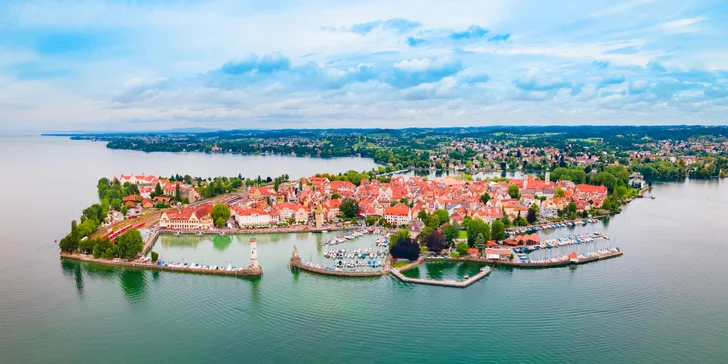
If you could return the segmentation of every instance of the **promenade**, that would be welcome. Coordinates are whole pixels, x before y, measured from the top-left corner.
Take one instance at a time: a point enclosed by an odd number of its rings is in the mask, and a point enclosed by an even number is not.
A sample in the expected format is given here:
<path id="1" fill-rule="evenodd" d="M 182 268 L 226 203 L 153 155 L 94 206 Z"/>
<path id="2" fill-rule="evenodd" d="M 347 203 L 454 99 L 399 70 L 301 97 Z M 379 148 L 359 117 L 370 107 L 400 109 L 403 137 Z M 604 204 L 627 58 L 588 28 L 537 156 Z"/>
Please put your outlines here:
<path id="1" fill-rule="evenodd" d="M 235 276 L 240 277 L 255 277 L 264 275 L 262 267 L 254 268 L 247 268 L 235 270 L 213 269 L 207 269 L 183 267 L 161 266 L 151 262 L 129 261 L 118 259 L 111 260 L 95 258 L 91 255 L 66 253 L 62 252 L 60 255 L 62 259 L 69 259 L 112 266 L 143 269 L 175 272 L 199 274 L 210 275 Z"/>

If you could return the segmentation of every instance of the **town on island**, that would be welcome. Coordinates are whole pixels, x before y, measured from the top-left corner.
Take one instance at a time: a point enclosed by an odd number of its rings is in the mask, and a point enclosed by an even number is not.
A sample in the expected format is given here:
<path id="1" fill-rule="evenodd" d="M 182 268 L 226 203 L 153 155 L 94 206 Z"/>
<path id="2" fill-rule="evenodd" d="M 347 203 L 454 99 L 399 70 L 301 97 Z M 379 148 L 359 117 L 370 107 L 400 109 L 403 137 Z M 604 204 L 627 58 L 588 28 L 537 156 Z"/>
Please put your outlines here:
<path id="1" fill-rule="evenodd" d="M 294 270 L 345 277 L 366 277 L 390 274 L 403 282 L 465 287 L 491 273 L 495 267 L 543 268 L 575 265 L 621 256 L 624 252 L 605 234 L 598 231 L 552 239 L 542 238 L 541 232 L 568 226 L 586 225 L 621 211 L 621 206 L 651 190 L 651 181 L 725 176 L 726 159 L 709 155 L 721 151 L 725 140 L 651 141 L 630 149 L 610 148 L 608 143 L 582 138 L 560 147 L 521 142 L 454 138 L 423 151 L 401 150 L 389 145 L 389 160 L 409 156 L 412 164 L 386 162 L 386 166 L 367 171 L 327 174 L 291 179 L 286 175 L 275 177 L 195 177 L 177 174 L 167 178 L 146 174 L 131 174 L 99 179 L 97 186 L 99 201 L 83 211 L 80 222 L 72 221 L 70 233 L 59 241 L 62 258 L 135 268 L 236 276 L 263 276 L 263 268 L 258 262 L 256 234 L 310 232 L 314 233 L 341 232 L 323 242 L 322 260 L 304 260 L 295 247 L 287 264 Z M 210 265 L 166 260 L 153 250 L 161 234 L 177 235 L 188 234 L 249 235 L 249 266 Z M 427 261 L 464 261 L 482 264 L 480 272 L 463 280 L 432 280 L 409 277 L 403 273 Z M 372 247 L 364 249 L 338 246 L 368 234 L 379 235 Z M 560 254 L 536 255 L 530 253 L 555 249 Z M 210 153 L 222 151 L 214 141 Z M 590 247 L 570 250 L 570 246 Z M 427 160 L 424 166 L 415 160 Z"/>

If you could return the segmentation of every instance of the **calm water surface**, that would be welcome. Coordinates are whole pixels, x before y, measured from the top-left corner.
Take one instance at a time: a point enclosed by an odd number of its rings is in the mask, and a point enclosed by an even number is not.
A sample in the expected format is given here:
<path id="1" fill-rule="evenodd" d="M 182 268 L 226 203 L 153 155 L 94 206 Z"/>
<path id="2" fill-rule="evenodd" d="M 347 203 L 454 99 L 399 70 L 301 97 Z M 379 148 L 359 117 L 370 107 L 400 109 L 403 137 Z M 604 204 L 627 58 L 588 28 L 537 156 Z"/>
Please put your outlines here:
<path id="1" fill-rule="evenodd" d="M 260 280 L 119 269 L 59 260 L 55 240 L 68 231 L 69 221 L 94 200 L 96 179 L 122 172 L 168 174 L 274 176 L 287 172 L 294 177 L 319 172 L 370 169 L 374 163 L 359 159 L 333 160 L 161 154 L 106 150 L 101 144 L 70 141 L 58 138 L 0 138 L 0 202 L 0 251 L 5 259 L 0 267 L 0 363 L 157 362 L 360 362 L 396 362 L 649 363 L 687 362 L 719 363 L 728 361 L 728 263 L 726 211 L 728 204 L 728 184 L 713 180 L 656 186 L 656 200 L 638 199 L 606 223 L 549 233 L 561 236 L 596 230 L 607 232 L 626 253 L 623 257 L 576 267 L 539 270 L 500 269 L 466 289 L 408 285 L 388 277 L 351 280 L 292 273 L 285 267 L 295 244 L 305 257 L 316 257 L 320 250 L 320 234 L 261 235 L 258 239 L 260 263 L 266 271 Z M 229 259 L 239 265 L 247 264 L 247 235 L 223 239 L 190 237 L 184 242 L 170 241 L 167 248 L 196 258 Z M 458 277 L 468 273 L 466 267 L 426 265 L 418 270 L 420 276 Z"/>

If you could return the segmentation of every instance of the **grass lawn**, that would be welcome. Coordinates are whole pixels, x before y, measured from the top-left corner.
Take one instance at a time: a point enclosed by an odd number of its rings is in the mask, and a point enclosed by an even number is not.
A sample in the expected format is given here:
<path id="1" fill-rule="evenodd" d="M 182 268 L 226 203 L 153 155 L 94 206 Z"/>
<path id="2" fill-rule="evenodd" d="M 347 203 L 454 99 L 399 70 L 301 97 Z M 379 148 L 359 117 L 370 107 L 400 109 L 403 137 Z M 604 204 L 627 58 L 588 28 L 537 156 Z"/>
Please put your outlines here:
<path id="1" fill-rule="evenodd" d="M 399 268 L 404 266 L 412 262 L 399 261 L 395 263 L 394 263 L 392 267 L 395 268 Z"/>
<path id="2" fill-rule="evenodd" d="M 454 252 L 449 254 L 451 258 L 455 258 L 459 257 L 459 254 Z"/>
<path id="3" fill-rule="evenodd" d="M 468 235 L 467 236 L 467 231 L 462 230 L 464 231 L 459 231 L 458 238 L 459 239 L 467 239 Z"/>

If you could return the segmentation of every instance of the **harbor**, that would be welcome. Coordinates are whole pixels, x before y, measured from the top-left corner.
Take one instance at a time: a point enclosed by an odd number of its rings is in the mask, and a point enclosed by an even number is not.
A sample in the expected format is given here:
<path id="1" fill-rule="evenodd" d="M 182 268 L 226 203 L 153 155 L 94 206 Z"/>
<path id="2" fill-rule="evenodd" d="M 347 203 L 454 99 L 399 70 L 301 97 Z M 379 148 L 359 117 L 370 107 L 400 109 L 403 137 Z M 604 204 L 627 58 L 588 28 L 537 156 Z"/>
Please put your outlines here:
<path id="1" fill-rule="evenodd" d="M 447 279 L 430 279 L 414 278 L 405 276 L 403 272 L 416 268 L 422 264 L 427 264 L 427 261 L 434 261 L 422 257 L 416 261 L 399 268 L 395 268 L 391 270 L 392 275 L 401 281 L 406 283 L 430 285 L 448 287 L 465 288 L 476 282 L 491 273 L 492 269 L 490 266 L 481 267 L 479 272 L 472 276 L 465 275 L 463 280 Z"/>

